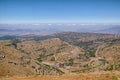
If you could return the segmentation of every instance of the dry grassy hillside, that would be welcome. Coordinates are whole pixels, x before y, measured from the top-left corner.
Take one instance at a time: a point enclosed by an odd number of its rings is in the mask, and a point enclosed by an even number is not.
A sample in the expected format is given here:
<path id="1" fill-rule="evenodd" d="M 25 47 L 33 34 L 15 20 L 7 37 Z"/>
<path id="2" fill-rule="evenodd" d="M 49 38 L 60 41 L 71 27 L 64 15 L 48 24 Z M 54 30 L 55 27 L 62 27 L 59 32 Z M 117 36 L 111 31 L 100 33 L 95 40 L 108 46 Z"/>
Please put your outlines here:
<path id="1" fill-rule="evenodd" d="M 110 66 L 106 69 L 108 70 L 120 70 L 120 43 L 118 42 L 117 41 L 117 45 L 115 41 L 114 43 L 106 44 L 99 46 L 98 50 L 96 52 L 96 56 L 101 58 L 107 61 L 109 65 Z"/>
<path id="2" fill-rule="evenodd" d="M 70 45 L 69 43 L 59 40 L 61 39 L 55 38 L 54 39 L 50 39 L 42 41 L 37 41 L 39 42 L 33 41 L 16 42 L 14 41 L 0 41 L 0 56 L 4 56 L 6 57 L 1 57 L 0 64 L 0 76 L 11 76 L 15 75 L 22 76 L 28 76 L 32 75 L 41 74 L 40 70 L 42 70 L 42 66 L 46 67 L 44 68 L 46 69 L 44 70 L 49 72 L 44 72 L 46 73 L 50 72 L 49 71 L 49 68 L 53 70 L 54 70 L 52 73 L 49 74 L 56 74 L 56 72 L 54 72 L 55 71 L 57 70 L 59 73 L 59 71 L 62 72 L 58 69 L 50 66 L 56 64 L 69 62 L 68 59 L 68 58 L 72 59 L 76 58 L 79 53 L 80 55 L 80 52 L 84 53 L 82 49 L 78 47 Z M 45 64 L 47 65 L 44 65 Z"/>
<path id="3" fill-rule="evenodd" d="M 48 76 L 34 77 L 17 77 L 13 76 L 15 77 L 5 78 L 1 78 L 1 80 L 120 80 L 120 72 L 100 72 L 98 73 L 88 73 L 74 74 L 68 74 L 60 76 Z"/>
<path id="4" fill-rule="evenodd" d="M 104 45 L 100 46 L 96 53 L 96 55 L 105 59 L 111 62 L 115 61 L 119 61 L 120 57 L 120 44 L 114 44 L 112 45 Z"/>
<path id="5" fill-rule="evenodd" d="M 74 58 L 78 56 L 78 53 L 79 55 L 81 51 L 82 52 L 84 53 L 84 50 L 76 46 L 71 45 L 68 43 L 63 41 L 58 38 L 52 38 L 54 39 L 49 39 L 42 41 L 26 41 L 19 43 L 17 43 L 17 50 L 18 50 L 26 54 L 30 54 L 28 55 L 33 57 L 32 58 L 40 57 L 38 56 L 41 55 L 45 57 L 46 58 L 45 60 L 51 61 L 50 59 L 53 57 L 55 57 L 56 61 L 59 61 L 60 62 L 68 57 Z"/>
<path id="6" fill-rule="evenodd" d="M 21 52 L 15 49 L 14 47 L 8 46 L 11 42 L 12 41 L 0 41 L 0 55 L 2 56 L 6 56 L 3 58 L 1 56 L 0 62 L 0 76 L 4 76 L 11 75 L 9 76 L 18 75 L 22 76 L 33 75 L 34 73 L 35 72 L 30 69 L 32 68 L 27 67 L 23 67 L 21 64 L 20 66 L 21 62 L 20 60 L 21 56 Z"/>
<path id="7" fill-rule="evenodd" d="M 44 80 L 80 80 L 78 79 L 87 80 L 94 80 L 98 77 L 98 80 L 116 80 L 120 79 L 118 74 L 120 70 L 120 38 L 113 35 L 105 34 L 98 34 L 90 33 L 92 34 L 84 33 L 76 33 L 70 32 L 68 33 L 59 33 L 51 35 L 45 36 L 34 36 L 34 35 L 26 37 L 26 36 L 16 38 L 12 40 L 0 40 L 0 79 L 5 79 L 16 80 L 14 79 L 23 80 L 29 80 L 27 79 L 35 80 L 39 79 Z M 109 72 L 107 71 L 111 71 L 115 72 L 113 73 Z M 38 76 L 36 77 L 30 78 L 33 76 Z M 8 78 L 2 78 L 4 77 L 10 77 Z M 41 76 L 46 76 L 44 77 L 39 77 Z M 118 71 L 116 72 L 113 71 Z"/>

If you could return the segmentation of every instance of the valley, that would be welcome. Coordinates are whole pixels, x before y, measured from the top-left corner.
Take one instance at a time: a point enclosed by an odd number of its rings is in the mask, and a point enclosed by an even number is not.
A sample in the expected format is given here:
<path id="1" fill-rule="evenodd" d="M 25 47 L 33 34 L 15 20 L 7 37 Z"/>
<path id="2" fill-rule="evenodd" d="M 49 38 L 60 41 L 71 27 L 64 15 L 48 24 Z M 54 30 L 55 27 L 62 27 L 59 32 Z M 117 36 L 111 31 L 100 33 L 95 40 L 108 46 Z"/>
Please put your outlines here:
<path id="1" fill-rule="evenodd" d="M 0 80 L 120 80 L 120 0 L 0 0 Z"/>
<path id="2" fill-rule="evenodd" d="M 8 80 L 13 80 L 18 78 L 18 80 L 28 80 L 30 76 L 31 77 L 35 77 L 30 79 L 32 80 L 36 80 L 42 78 L 41 80 L 46 80 L 50 77 L 51 80 L 61 80 L 61 78 L 67 80 L 76 80 L 79 76 L 79 78 L 83 78 L 84 75 L 85 77 L 85 78 L 81 80 L 90 80 L 90 79 L 94 80 L 95 76 L 100 78 L 97 78 L 101 80 L 103 79 L 99 77 L 104 75 L 102 74 L 110 74 L 105 76 L 110 76 L 108 77 L 104 77 L 105 80 L 115 80 L 113 79 L 111 78 L 114 76 L 118 78 L 116 80 L 118 80 L 120 75 L 118 75 L 118 74 L 120 70 L 120 37 L 113 34 L 92 33 L 87 33 L 67 32 L 63 32 L 61 33 L 57 33 L 49 35 L 42 36 L 36 35 L 30 35 L 18 36 L 11 39 L 6 38 L 5 40 L 0 39 L 0 76 L 1 80 L 3 80 L 9 78 Z M 92 76 L 88 77 L 85 75 L 90 75 Z M 59 78 L 54 79 L 54 76 Z M 69 76 L 73 78 L 69 79 L 68 78 Z M 111 75 L 114 73 L 116 75 Z M 45 77 L 43 76 L 49 76 L 47 77 L 43 78 Z M 98 77 L 97 73 L 98 74 L 100 75 Z M 22 77 L 26 77 L 27 78 L 22 78 Z M 6 37 L 5 35 L 4 38 Z"/>

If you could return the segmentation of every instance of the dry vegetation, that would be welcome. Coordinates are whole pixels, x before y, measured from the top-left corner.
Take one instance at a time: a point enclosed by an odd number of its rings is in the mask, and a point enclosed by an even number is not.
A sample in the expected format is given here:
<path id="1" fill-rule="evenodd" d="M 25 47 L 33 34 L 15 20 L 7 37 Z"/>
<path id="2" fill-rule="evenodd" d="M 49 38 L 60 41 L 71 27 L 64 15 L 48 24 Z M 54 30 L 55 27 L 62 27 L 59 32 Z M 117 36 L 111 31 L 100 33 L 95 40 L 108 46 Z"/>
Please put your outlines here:
<path id="1" fill-rule="evenodd" d="M 0 40 L 0 80 L 120 80 L 120 37 L 115 37 L 114 35 L 104 34 L 98 34 L 78 33 L 73 33 L 69 32 L 71 33 L 61 33 L 45 36 L 40 37 L 36 36 L 32 36 L 24 37 L 26 36 L 16 38 L 13 40 Z"/>
<path id="2" fill-rule="evenodd" d="M 36 76 L 32 77 L 14 77 L 16 76 L 7 78 L 1 78 L 0 80 L 120 80 L 120 72 L 98 72 L 96 73 L 88 73 L 74 74 L 67 74 L 60 76 L 48 76 L 34 77 Z"/>

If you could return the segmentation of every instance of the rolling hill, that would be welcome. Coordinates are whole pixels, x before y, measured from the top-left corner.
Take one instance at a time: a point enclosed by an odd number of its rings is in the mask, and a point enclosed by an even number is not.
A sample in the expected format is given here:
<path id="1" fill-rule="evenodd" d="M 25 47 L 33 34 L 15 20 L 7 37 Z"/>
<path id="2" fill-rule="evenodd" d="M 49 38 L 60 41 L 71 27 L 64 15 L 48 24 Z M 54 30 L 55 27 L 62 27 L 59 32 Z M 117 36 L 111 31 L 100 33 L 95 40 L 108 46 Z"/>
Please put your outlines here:
<path id="1" fill-rule="evenodd" d="M 120 45 L 120 37 L 112 34 L 92 33 L 86 33 L 68 32 L 64 32 L 60 33 L 56 33 L 54 34 L 41 36 L 41 35 L 31 35 L 18 36 L 11 38 L 6 38 L 6 36 L 2 36 L 5 38 L 0 40 L 0 66 L 0 76 L 1 78 L 6 76 L 10 77 L 14 76 L 23 77 L 41 76 L 45 76 L 50 75 L 48 76 L 63 75 L 69 74 L 75 75 L 83 73 L 95 73 L 103 71 L 103 72 L 112 71 L 119 71 L 120 69 L 120 49 L 119 51 Z M 110 76 L 109 80 L 112 77 Z"/>

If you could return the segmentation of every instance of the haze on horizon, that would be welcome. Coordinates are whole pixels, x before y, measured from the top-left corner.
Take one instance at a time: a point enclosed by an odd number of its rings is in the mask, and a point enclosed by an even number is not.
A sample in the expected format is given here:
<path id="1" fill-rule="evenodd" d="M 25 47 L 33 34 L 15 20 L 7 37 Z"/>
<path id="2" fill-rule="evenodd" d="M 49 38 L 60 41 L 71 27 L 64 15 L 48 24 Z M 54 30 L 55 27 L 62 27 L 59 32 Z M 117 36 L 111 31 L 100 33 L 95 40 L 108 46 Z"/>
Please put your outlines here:
<path id="1" fill-rule="evenodd" d="M 120 23 L 120 0 L 0 0 L 0 23 Z"/>

